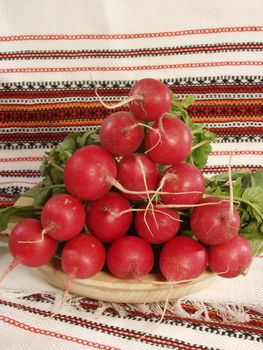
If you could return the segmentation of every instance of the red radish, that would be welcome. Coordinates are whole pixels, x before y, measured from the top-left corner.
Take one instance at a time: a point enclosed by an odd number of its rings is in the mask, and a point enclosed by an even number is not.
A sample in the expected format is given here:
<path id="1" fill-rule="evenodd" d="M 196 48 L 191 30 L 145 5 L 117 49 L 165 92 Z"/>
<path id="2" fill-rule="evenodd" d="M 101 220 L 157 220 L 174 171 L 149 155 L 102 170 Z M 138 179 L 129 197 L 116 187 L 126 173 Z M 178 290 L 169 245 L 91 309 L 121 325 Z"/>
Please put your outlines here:
<path id="1" fill-rule="evenodd" d="M 157 121 L 161 116 L 163 114 L 171 110 L 172 102 L 172 93 L 169 89 L 165 84 L 158 80 L 149 78 L 145 78 L 140 80 L 136 82 L 129 92 L 129 96 L 135 99 L 129 103 L 130 110 L 138 120 L 149 121 Z"/>
<path id="2" fill-rule="evenodd" d="M 186 160 L 191 151 L 192 143 L 192 136 L 191 132 L 189 128 L 185 123 L 178 119 L 168 115 L 164 115 L 152 127 L 157 131 L 149 130 L 145 138 L 145 147 L 147 155 L 152 160 L 157 163 L 167 165 L 176 164 Z"/>
<path id="3" fill-rule="evenodd" d="M 40 221 L 36 219 L 31 218 L 27 218 L 20 221 L 12 230 L 10 234 L 8 243 L 10 252 L 14 258 L 9 266 L 0 277 L 0 281 L 14 268 L 20 263 L 27 266 L 32 267 L 37 267 L 45 264 L 51 260 L 54 256 L 57 250 L 58 246 L 57 241 L 46 235 L 41 241 L 42 233 L 42 227 Z"/>
<path id="4" fill-rule="evenodd" d="M 85 233 L 81 233 L 76 236 L 70 240 L 66 242 L 63 248 L 61 258 L 61 263 L 62 269 L 68 276 L 69 280 L 76 278 L 82 279 L 91 277 L 98 273 L 103 267 L 106 259 L 106 254 L 105 249 L 102 243 L 96 238 L 92 236 Z"/>
<path id="5" fill-rule="evenodd" d="M 107 256 L 107 265 L 111 273 L 115 276 L 122 279 L 140 278 L 147 274 L 152 270 L 154 262 L 154 256 L 153 251 L 151 247 L 147 242 L 142 239 L 138 237 L 132 236 L 124 236 L 113 242 L 109 249 Z"/>
<path id="6" fill-rule="evenodd" d="M 170 167 L 162 174 L 160 181 L 164 183 L 161 189 L 161 192 L 169 192 L 174 194 L 161 194 L 161 201 L 167 204 L 172 204 L 181 205 L 181 208 L 184 208 L 184 205 L 192 205 L 198 203 L 201 199 L 205 190 L 205 181 L 202 172 L 195 166 L 191 164 L 185 163 L 179 163 L 181 164 L 174 165 Z"/>
<path id="7" fill-rule="evenodd" d="M 245 273 L 252 261 L 252 256 L 253 256 L 251 247 L 247 240 L 239 235 L 237 235 L 233 238 L 223 243 L 209 247 L 208 251 L 209 261 L 209 265 L 212 271 L 218 274 L 223 277 L 228 278 L 233 278 Z"/>
<path id="8" fill-rule="evenodd" d="M 101 147 L 96 145 L 88 145 L 90 146 L 85 146 L 79 149 L 70 157 L 65 166 L 64 173 L 64 182 L 68 192 L 79 199 L 84 200 L 95 200 L 101 197 L 111 189 L 112 185 L 112 179 L 116 178 L 117 169 L 115 161 L 109 153 Z"/>
<path id="9" fill-rule="evenodd" d="M 106 254 L 105 249 L 103 245 L 99 240 L 92 236 L 82 232 L 70 240 L 66 242 L 63 248 L 61 256 L 61 265 L 62 269 L 67 275 L 67 282 L 65 287 L 65 291 L 60 303 L 56 311 L 52 316 L 54 316 L 66 300 L 66 296 L 70 290 L 73 279 L 77 278 L 82 279 L 89 278 L 97 274 L 103 267 L 105 263 L 106 258 Z"/>
<path id="10" fill-rule="evenodd" d="M 34 267 L 40 266 L 45 264 L 50 261 L 55 254 L 57 250 L 58 245 L 57 241 L 52 238 L 48 236 L 44 236 L 43 240 L 39 241 L 41 237 L 42 226 L 39 220 L 31 218 L 27 218 L 20 221 L 13 229 L 10 234 L 9 239 L 9 249 L 14 258 L 19 260 L 23 264 L 27 266 Z M 30 241 L 30 243 L 23 243 L 27 241 Z"/>
<path id="11" fill-rule="evenodd" d="M 113 113 L 104 120 L 100 128 L 100 138 L 102 145 L 107 151 L 116 156 L 121 156 L 129 154 L 135 152 L 142 142 L 144 135 L 144 129 L 142 125 L 139 125 L 138 120 L 130 112 L 124 111 Z"/>
<path id="12" fill-rule="evenodd" d="M 85 210 L 82 204 L 79 200 L 72 196 L 68 194 L 57 194 L 48 200 L 43 207 L 41 214 L 41 222 L 43 229 L 44 227 L 43 233 L 46 233 L 53 238 L 57 240 L 68 240 L 72 238 L 78 234 L 82 229 L 85 223 Z"/>
<path id="13" fill-rule="evenodd" d="M 108 192 L 101 198 L 95 201 L 89 203 L 87 207 L 87 212 L 86 223 L 88 228 L 93 235 L 103 242 L 111 242 L 121 237 L 126 234 L 132 222 L 133 216 L 132 214 L 130 202 L 120 194 L 115 192 Z M 128 210 L 128 212 L 118 215 L 122 212 Z"/>
<path id="14" fill-rule="evenodd" d="M 183 236 L 176 236 L 164 244 L 163 248 L 161 250 L 159 258 L 159 266 L 162 274 L 163 274 L 167 281 L 182 281 L 191 280 L 198 277 L 200 275 L 205 271 L 207 265 L 208 257 L 206 249 L 198 242 L 189 237 Z"/>
<path id="15" fill-rule="evenodd" d="M 149 159 L 146 155 L 139 153 L 133 153 L 133 154 L 125 156 L 121 159 L 118 165 L 117 175 L 117 179 L 121 185 L 129 191 L 151 191 L 156 189 L 158 180 L 158 170 L 156 164 Z M 140 194 L 122 193 L 125 197 L 131 200 L 138 200 L 143 198 L 147 198 L 147 194 Z"/>
<path id="16" fill-rule="evenodd" d="M 237 234 L 240 227 L 240 219 L 238 211 L 234 208 L 233 215 L 230 215 L 230 205 L 229 201 L 224 200 L 219 197 L 210 197 L 200 201 L 199 204 L 204 204 L 204 206 L 194 208 L 190 216 L 190 222 L 191 228 L 195 236 L 202 242 L 207 245 L 214 245 L 222 243 L 228 240 L 233 238 Z"/>
<path id="17" fill-rule="evenodd" d="M 151 244 L 160 244 L 166 242 L 177 234 L 180 225 L 179 216 L 176 212 L 170 209 L 166 208 L 159 208 L 158 204 L 154 204 L 152 208 L 145 213 L 144 211 L 137 211 L 135 219 L 135 228 L 138 235 L 146 241 Z M 141 209 L 145 209 L 148 205 L 144 205 Z"/>

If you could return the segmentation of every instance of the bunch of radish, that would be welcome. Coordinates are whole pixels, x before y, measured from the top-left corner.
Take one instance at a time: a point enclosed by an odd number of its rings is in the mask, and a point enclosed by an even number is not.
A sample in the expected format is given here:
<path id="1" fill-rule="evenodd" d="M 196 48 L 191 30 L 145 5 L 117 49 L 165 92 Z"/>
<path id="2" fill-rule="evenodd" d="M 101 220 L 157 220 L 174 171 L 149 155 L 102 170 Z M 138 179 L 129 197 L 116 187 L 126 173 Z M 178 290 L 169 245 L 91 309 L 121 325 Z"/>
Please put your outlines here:
<path id="1" fill-rule="evenodd" d="M 252 260 L 252 251 L 248 242 L 238 234 L 240 223 L 239 213 L 230 201 L 219 197 L 205 197 L 205 181 L 202 171 L 194 165 L 186 162 L 192 148 L 192 132 L 185 123 L 170 113 L 172 102 L 172 93 L 166 85 L 156 79 L 141 79 L 131 88 L 128 99 L 129 111 L 125 110 L 111 113 L 103 122 L 99 131 L 100 145 L 94 144 L 82 147 L 74 152 L 65 165 L 63 177 L 67 193 L 54 195 L 44 205 L 40 220 L 32 219 L 24 219 L 12 230 L 9 240 L 10 251 L 14 257 L 13 265 L 20 263 L 30 266 L 39 266 L 48 262 L 56 253 L 58 245 L 62 246 L 61 261 L 61 268 L 68 275 L 69 281 L 75 278 L 88 278 L 105 269 L 114 276 L 123 279 L 141 279 L 156 266 L 163 277 L 163 281 L 174 282 L 191 281 L 199 276 L 207 269 L 224 277 L 235 277 L 246 272 Z M 185 212 L 190 218 L 190 224 L 193 236 L 185 236 L 181 230 Z"/>

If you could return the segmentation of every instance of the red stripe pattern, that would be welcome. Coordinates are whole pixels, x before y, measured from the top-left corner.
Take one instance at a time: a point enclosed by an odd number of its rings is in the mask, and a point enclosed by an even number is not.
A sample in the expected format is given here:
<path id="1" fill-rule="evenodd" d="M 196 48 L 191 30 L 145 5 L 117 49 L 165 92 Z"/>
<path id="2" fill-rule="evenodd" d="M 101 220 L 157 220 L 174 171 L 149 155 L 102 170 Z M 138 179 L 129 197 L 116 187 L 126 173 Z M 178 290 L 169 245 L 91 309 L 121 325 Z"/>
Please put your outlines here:
<path id="1" fill-rule="evenodd" d="M 263 32 L 263 26 L 238 26 L 236 27 L 230 27 L 208 28 L 194 29 L 174 31 L 163 32 L 145 33 L 123 34 L 76 34 L 72 35 L 66 34 L 36 35 L 20 35 L 0 36 L 0 41 L 18 41 L 49 40 L 114 40 L 132 39 L 151 38 L 157 38 L 178 36 L 199 35 L 230 33 L 255 32 Z"/>

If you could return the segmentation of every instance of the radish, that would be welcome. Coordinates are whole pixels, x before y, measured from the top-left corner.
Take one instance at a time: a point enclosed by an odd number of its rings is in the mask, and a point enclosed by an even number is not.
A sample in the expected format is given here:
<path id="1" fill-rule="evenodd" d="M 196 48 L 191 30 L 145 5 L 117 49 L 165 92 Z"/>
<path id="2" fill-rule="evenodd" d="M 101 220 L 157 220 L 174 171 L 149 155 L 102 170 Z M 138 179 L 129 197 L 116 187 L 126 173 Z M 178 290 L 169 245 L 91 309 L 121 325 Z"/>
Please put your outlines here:
<path id="1" fill-rule="evenodd" d="M 1 276 L 0 281 L 14 268 L 20 263 L 27 266 L 32 267 L 37 267 L 45 264 L 49 262 L 54 256 L 57 250 L 58 246 L 57 241 L 47 235 L 44 236 L 42 240 L 40 240 L 42 236 L 42 227 L 40 221 L 36 219 L 31 218 L 27 218 L 20 221 L 12 230 L 9 236 L 8 244 L 10 253 L 13 255 L 14 259 L 6 270 Z"/>
<path id="2" fill-rule="evenodd" d="M 138 80 L 130 90 L 129 95 L 130 98 L 134 98 L 130 102 L 129 106 L 131 111 L 138 120 L 147 121 L 157 121 L 161 116 L 163 114 L 171 110 L 172 102 L 172 93 L 166 85 L 158 80 L 149 78 Z"/>
<path id="3" fill-rule="evenodd" d="M 85 212 L 84 208 L 82 204 L 79 200 L 72 196 L 68 194 L 57 194 L 52 197 L 47 201 L 43 207 L 41 214 L 41 224 L 44 229 L 41 233 L 46 233 L 53 238 L 57 240 L 68 240 L 72 238 L 78 234 L 82 229 L 85 223 Z"/>
<path id="4" fill-rule="evenodd" d="M 138 235 L 146 241 L 151 244 L 160 244 L 166 242 L 177 234 L 180 225 L 179 216 L 176 212 L 168 208 L 159 208 L 157 203 L 152 208 L 145 213 L 143 210 L 136 213 L 135 220 L 135 228 Z M 146 204 L 140 209 L 144 209 L 148 206 Z"/>
<path id="5" fill-rule="evenodd" d="M 198 202 L 205 205 L 194 208 L 190 216 L 190 222 L 191 228 L 195 236 L 202 242 L 207 245 L 216 245 L 224 242 L 231 239 L 236 236 L 240 227 L 240 219 L 238 211 L 234 208 L 232 216 L 230 210 L 230 204 L 228 200 L 223 200 L 219 197 L 212 197 L 201 200 L 203 201 Z"/>
<path id="6" fill-rule="evenodd" d="M 148 197 L 147 193 L 135 194 L 129 193 L 129 191 L 133 191 L 142 192 L 152 191 L 156 189 L 159 175 L 157 167 L 155 163 L 150 160 L 147 156 L 141 153 L 133 153 L 133 154 L 125 156 L 121 159 L 117 167 L 117 179 L 122 186 L 128 191 L 122 194 L 127 198 L 131 200 L 139 200 Z"/>
<path id="7" fill-rule="evenodd" d="M 89 203 L 87 207 L 87 212 L 86 223 L 88 228 L 93 235 L 103 242 L 110 242 L 115 240 L 125 235 L 129 228 L 132 222 L 133 216 L 131 211 L 128 210 L 132 208 L 131 207 L 130 202 L 120 194 L 115 192 L 108 192 L 101 198 L 96 200 Z M 120 215 L 119 214 L 123 211 L 128 211 Z"/>
<path id="8" fill-rule="evenodd" d="M 130 112 L 124 111 L 113 113 L 104 120 L 100 128 L 100 138 L 102 145 L 107 151 L 116 156 L 121 156 L 129 154 L 135 152 L 142 142 L 144 135 L 144 130 L 143 126 L 139 124 L 135 117 Z"/>
<path id="9" fill-rule="evenodd" d="M 181 164 L 174 165 L 166 169 L 166 170 L 161 177 L 160 184 L 162 184 L 161 189 L 162 192 L 169 192 L 173 194 L 161 194 L 161 201 L 167 204 L 172 204 L 181 205 L 181 208 L 184 208 L 184 205 L 192 205 L 198 203 L 201 199 L 205 190 L 205 181 L 202 172 L 195 166 L 191 164 L 185 163 L 179 163 Z"/>
<path id="10" fill-rule="evenodd" d="M 232 239 L 220 244 L 209 247 L 208 251 L 209 261 L 209 266 L 212 271 L 218 274 L 223 277 L 228 278 L 233 278 L 245 273 L 252 261 L 253 256 L 251 247 L 247 240 L 240 235 L 236 235 Z"/>
<path id="11" fill-rule="evenodd" d="M 103 267 L 106 259 L 106 254 L 105 249 L 102 243 L 96 238 L 90 235 L 82 232 L 70 240 L 66 242 L 63 248 L 61 258 L 61 265 L 62 269 L 68 276 L 68 286 L 74 278 L 78 278 L 82 279 L 91 277 L 98 273 Z"/>
<path id="12" fill-rule="evenodd" d="M 27 266 L 34 267 L 40 266 L 45 264 L 50 261 L 55 254 L 57 250 L 58 244 L 56 240 L 48 236 L 44 236 L 43 241 L 38 242 L 41 236 L 42 227 L 40 221 L 36 219 L 31 218 L 27 218 L 20 221 L 13 229 L 10 234 L 9 239 L 9 249 L 14 258 L 18 260 L 23 264 Z M 32 243 L 24 243 L 24 241 L 32 241 Z"/>
<path id="13" fill-rule="evenodd" d="M 180 120 L 165 114 L 153 126 L 153 130 L 149 130 L 145 138 L 145 147 L 147 155 L 151 160 L 157 163 L 165 165 L 177 164 L 183 161 L 187 158 L 191 151 L 192 143 L 192 136 L 191 132 L 189 128 L 185 123 Z"/>
<path id="14" fill-rule="evenodd" d="M 89 145 L 81 148 L 74 152 L 65 165 L 64 174 L 64 181 L 67 191 L 74 196 L 81 200 L 95 200 L 101 197 L 111 189 L 112 185 L 112 179 L 116 178 L 117 169 L 115 161 L 109 153 L 101 147 L 96 145 Z"/>
<path id="15" fill-rule="evenodd" d="M 106 258 L 106 254 L 105 249 L 103 245 L 99 240 L 92 236 L 82 232 L 76 236 L 66 242 L 62 250 L 61 259 L 61 265 L 62 269 L 67 276 L 67 280 L 63 295 L 61 301 L 56 310 L 52 315 L 52 318 L 64 304 L 66 300 L 67 295 L 70 290 L 73 280 L 76 278 L 82 279 L 89 278 L 97 274 L 103 267 L 105 263 Z"/>
<path id="16" fill-rule="evenodd" d="M 161 250 L 159 258 L 159 266 L 162 274 L 163 274 L 167 281 L 187 281 L 196 278 L 204 272 L 206 268 L 208 260 L 207 250 L 198 242 L 189 237 L 183 236 L 176 236 L 164 244 Z"/>
<path id="17" fill-rule="evenodd" d="M 149 273 L 152 270 L 154 262 L 154 256 L 153 251 L 151 247 L 147 242 L 142 239 L 138 237 L 132 236 L 124 236 L 113 242 L 108 251 L 107 258 L 107 265 L 111 273 L 115 276 L 122 279 L 128 279 L 133 278 L 138 279 Z"/>

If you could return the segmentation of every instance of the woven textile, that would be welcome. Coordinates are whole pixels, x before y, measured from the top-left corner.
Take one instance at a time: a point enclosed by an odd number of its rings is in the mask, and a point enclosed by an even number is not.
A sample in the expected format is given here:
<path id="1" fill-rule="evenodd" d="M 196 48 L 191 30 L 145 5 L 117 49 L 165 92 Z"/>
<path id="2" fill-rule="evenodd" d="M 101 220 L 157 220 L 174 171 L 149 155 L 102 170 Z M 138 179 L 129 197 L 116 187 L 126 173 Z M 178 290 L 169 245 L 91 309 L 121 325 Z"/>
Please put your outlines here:
<path id="1" fill-rule="evenodd" d="M 43 154 L 61 141 L 70 132 L 96 128 L 110 112 L 102 106 L 95 92 L 95 88 L 105 102 L 112 104 L 126 97 L 130 88 L 136 80 L 146 77 L 161 79 L 181 99 L 188 95 L 196 95 L 196 103 L 188 109 L 192 120 L 207 127 L 218 135 L 204 172 L 211 174 L 227 171 L 230 154 L 235 151 L 231 164 L 233 169 L 244 168 L 254 170 L 263 168 L 263 22 L 263 5 L 261 0 L 240 1 L 178 0 L 157 1 L 121 0 L 35 0 L 1 0 L 0 8 L 0 207 L 8 207 L 15 202 L 16 196 L 41 180 L 39 168 Z M 100 303 L 89 300 L 79 300 L 74 307 L 66 306 L 54 319 L 50 318 L 55 298 L 59 293 L 22 266 L 15 270 L 0 287 L 0 331 L 3 341 L 3 349 L 78 349 L 177 349 L 261 349 L 263 340 L 262 280 L 263 259 L 257 257 L 250 279 L 240 285 L 237 281 L 219 282 L 206 291 L 181 301 L 176 312 L 165 317 L 162 323 L 157 323 L 160 316 L 156 310 L 136 309 L 123 305 L 118 314 L 114 307 L 103 308 Z M 11 258 L 5 251 L 0 249 L 4 267 Z M 228 306 L 234 312 L 233 320 L 223 317 Z M 222 284 L 226 289 L 220 297 L 219 289 Z M 21 277 L 25 282 L 14 282 Z"/>

